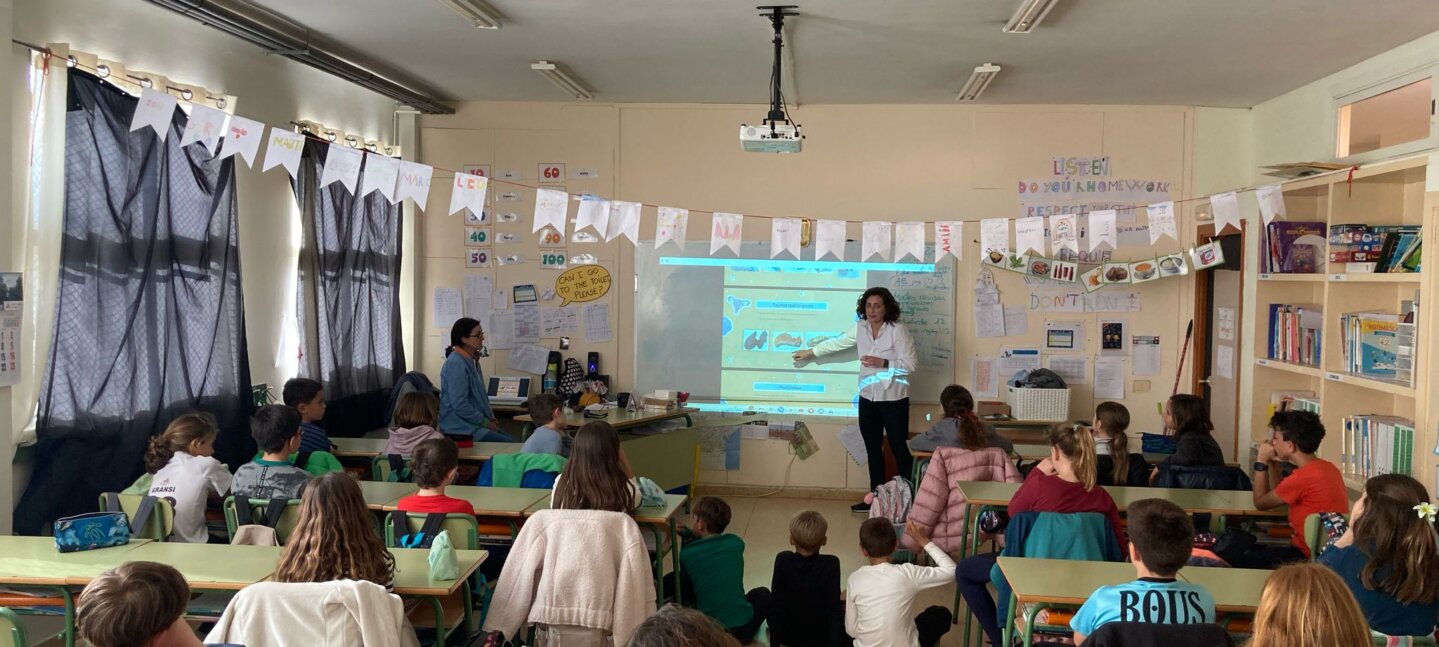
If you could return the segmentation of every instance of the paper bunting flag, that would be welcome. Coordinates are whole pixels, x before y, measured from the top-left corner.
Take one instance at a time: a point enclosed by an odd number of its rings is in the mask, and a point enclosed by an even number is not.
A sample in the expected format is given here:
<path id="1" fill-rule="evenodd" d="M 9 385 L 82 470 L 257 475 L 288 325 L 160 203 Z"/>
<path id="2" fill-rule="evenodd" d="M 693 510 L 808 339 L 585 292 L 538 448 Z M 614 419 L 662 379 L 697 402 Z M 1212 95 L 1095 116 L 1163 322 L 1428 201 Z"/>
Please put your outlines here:
<path id="1" fill-rule="evenodd" d="M 935 263 L 939 262 L 945 254 L 949 254 L 958 260 L 962 260 L 964 243 L 963 236 L 963 221 L 941 221 L 934 223 L 936 256 Z"/>
<path id="2" fill-rule="evenodd" d="M 782 252 L 790 253 L 797 261 L 800 257 L 802 220 L 798 218 L 771 218 L 772 227 L 771 258 L 775 258 Z"/>
<path id="3" fill-rule="evenodd" d="M 225 133 L 224 126 L 227 115 L 222 111 L 200 104 L 193 104 L 181 143 L 181 148 L 196 142 L 202 142 L 209 152 L 214 156 L 220 137 Z"/>
<path id="4" fill-rule="evenodd" d="M 864 222 L 862 226 L 862 247 L 861 262 L 866 262 L 877 255 L 884 261 L 890 261 L 889 255 L 892 250 L 892 242 L 891 238 L 892 222 Z"/>
<path id="5" fill-rule="evenodd" d="M 562 235 L 566 230 L 566 224 L 565 220 L 568 206 L 568 196 L 566 192 L 553 189 L 539 188 L 536 192 L 533 227 L 532 231 L 537 232 L 547 226 L 552 227 Z"/>
<path id="6" fill-rule="evenodd" d="M 683 252 L 686 241 L 688 210 L 680 208 L 666 207 L 661 206 L 658 210 L 658 215 L 656 225 L 655 244 L 656 250 L 668 242 L 674 242 Z"/>
<path id="7" fill-rule="evenodd" d="M 339 144 L 331 143 L 329 145 L 319 184 L 320 188 L 324 188 L 338 181 L 353 195 L 357 192 L 362 160 L 362 151 Z"/>
<path id="8" fill-rule="evenodd" d="M 1051 251 L 1058 256 L 1061 249 L 1066 249 L 1073 253 L 1077 254 L 1079 250 L 1076 219 L 1074 213 L 1049 216 L 1050 240 Z"/>
<path id="9" fill-rule="evenodd" d="M 988 254 L 992 252 L 998 252 L 1001 257 L 1009 254 L 1009 220 L 1004 218 L 995 218 L 993 219 L 985 219 L 980 222 L 981 231 L 980 250 L 982 254 Z"/>
<path id="10" fill-rule="evenodd" d="M 1166 202 L 1146 206 L 1148 221 L 1149 240 L 1151 245 L 1157 244 L 1161 237 L 1166 235 L 1178 242 L 1178 237 L 1173 202 Z"/>
<path id="11" fill-rule="evenodd" d="M 283 166 L 293 179 L 297 177 L 299 161 L 305 144 L 305 137 L 301 134 L 277 128 L 270 128 L 269 142 L 262 171 L 268 171 L 278 166 Z"/>
<path id="12" fill-rule="evenodd" d="M 361 184 L 362 197 L 366 197 L 377 190 L 392 204 L 399 202 L 396 193 L 400 163 L 399 159 L 375 153 L 366 153 L 363 176 Z"/>
<path id="13" fill-rule="evenodd" d="M 1107 244 L 1111 250 L 1117 248 L 1118 244 L 1116 220 L 1116 211 L 1112 210 L 1093 211 L 1088 214 L 1089 220 L 1089 235 L 1090 247 L 1089 251 L 1093 252 L 1099 250 L 1101 244 Z"/>
<path id="14" fill-rule="evenodd" d="M 1259 187 L 1255 190 L 1264 222 L 1266 226 L 1278 217 L 1282 217 L 1286 215 L 1281 186 L 1276 184 Z"/>
<path id="15" fill-rule="evenodd" d="M 459 211 L 466 209 L 474 216 L 467 221 L 473 223 L 486 222 L 485 204 L 488 186 L 488 178 L 478 175 L 461 172 L 455 172 L 452 183 L 448 214 L 452 216 Z"/>
<path id="16" fill-rule="evenodd" d="M 252 167 L 261 142 L 264 138 L 265 127 L 263 123 L 237 116 L 231 116 L 225 138 L 225 142 L 219 156 L 222 161 L 237 154 L 241 156 L 247 167 Z"/>
<path id="17" fill-rule="evenodd" d="M 597 233 L 603 235 L 607 230 L 610 214 L 610 202 L 594 196 L 586 195 L 581 197 L 577 215 L 575 231 L 579 232 L 587 227 L 591 228 Z"/>
<path id="18" fill-rule="evenodd" d="M 419 209 L 423 211 L 426 207 L 433 173 L 433 168 L 427 165 L 401 160 L 399 166 L 399 170 L 394 201 L 399 202 L 407 198 L 413 199 Z"/>
<path id="19" fill-rule="evenodd" d="M 743 218 L 741 214 L 717 212 L 712 215 L 712 233 L 710 254 L 712 255 L 721 248 L 728 248 L 736 255 L 740 255 L 740 244 L 742 236 Z M 772 250 L 776 245 L 772 245 Z"/>
<path id="20" fill-rule="evenodd" d="M 818 220 L 816 224 L 816 251 L 815 260 L 823 260 L 826 255 L 831 255 L 838 260 L 845 260 L 845 246 L 847 225 L 846 221 L 832 220 Z"/>
<path id="21" fill-rule="evenodd" d="M 145 87 L 142 92 L 132 118 L 129 131 L 133 132 L 150 126 L 163 142 L 167 137 L 174 111 L 177 105 L 177 98 L 165 92 Z"/>
<path id="22" fill-rule="evenodd" d="M 1044 218 L 1039 216 L 1035 216 L 1015 220 L 1015 251 L 1025 255 L 1033 251 L 1041 255 L 1045 253 L 1044 240 Z"/>
<path id="23" fill-rule="evenodd" d="M 608 242 L 623 234 L 633 244 L 639 244 L 639 228 L 642 205 L 640 203 L 619 201 L 611 201 L 609 221 L 604 239 Z"/>
<path id="24" fill-rule="evenodd" d="M 894 261 L 903 262 L 906 256 L 911 256 L 916 261 L 923 263 L 925 259 L 925 222 L 903 222 L 895 224 L 894 235 L 895 239 L 894 250 Z"/>
<path id="25" fill-rule="evenodd" d="M 1236 192 L 1228 192 L 1214 195 L 1210 197 L 1211 207 L 1216 235 L 1222 234 L 1226 227 L 1230 227 L 1237 231 L 1242 231 L 1242 221 Z"/>

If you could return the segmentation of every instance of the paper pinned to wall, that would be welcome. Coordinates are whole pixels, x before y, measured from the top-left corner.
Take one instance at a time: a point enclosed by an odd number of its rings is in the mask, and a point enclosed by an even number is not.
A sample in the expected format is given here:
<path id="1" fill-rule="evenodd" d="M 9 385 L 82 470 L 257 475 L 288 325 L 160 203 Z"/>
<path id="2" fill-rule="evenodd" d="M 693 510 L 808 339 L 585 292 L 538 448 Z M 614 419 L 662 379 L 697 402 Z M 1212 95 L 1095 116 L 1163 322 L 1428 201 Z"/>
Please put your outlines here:
<path id="1" fill-rule="evenodd" d="M 525 373 L 540 375 L 544 374 L 547 368 L 547 362 L 550 350 L 541 346 L 529 344 L 520 344 L 511 350 L 507 363 L 509 369 Z"/>
<path id="2" fill-rule="evenodd" d="M 1133 335 L 1131 338 L 1134 360 L 1133 375 L 1138 376 L 1152 376 L 1160 374 L 1161 359 L 1160 350 L 1160 336 L 1154 335 Z"/>
<path id="3" fill-rule="evenodd" d="M 1233 341 L 1235 337 L 1236 309 L 1225 307 L 1216 307 L 1217 337 L 1219 341 Z"/>
<path id="4" fill-rule="evenodd" d="M 490 350 L 508 350 L 514 348 L 514 312 L 507 309 L 502 310 L 496 309 L 491 312 L 489 326 L 486 330 L 486 344 Z"/>
<path id="5" fill-rule="evenodd" d="M 584 306 L 584 318 L 585 338 L 587 342 L 605 342 L 610 341 L 612 334 L 610 324 L 609 305 L 605 303 L 591 303 Z"/>
<path id="6" fill-rule="evenodd" d="M 866 465 L 868 457 L 860 430 L 857 425 L 848 425 L 839 432 L 837 438 L 841 444 L 849 454 L 852 460 L 858 465 Z"/>
<path id="7" fill-rule="evenodd" d="M 1005 313 L 1002 304 L 995 303 L 984 305 L 978 305 L 974 307 L 976 337 L 982 338 L 1005 337 Z"/>
<path id="8" fill-rule="evenodd" d="M 1004 336 L 1018 336 L 1028 334 L 1028 312 L 1026 308 L 1021 306 L 1003 306 Z"/>
<path id="9" fill-rule="evenodd" d="M 434 288 L 433 293 L 433 311 L 432 326 L 439 328 L 450 328 L 456 320 L 462 317 L 463 307 L 461 290 L 457 288 Z"/>
<path id="10" fill-rule="evenodd" d="M 998 397 L 998 384 L 996 376 L 996 360 L 992 357 L 975 357 L 972 361 L 972 372 L 971 389 L 975 397 L 988 397 L 993 398 Z"/>
<path id="11" fill-rule="evenodd" d="M 1129 355 L 1129 339 L 1126 320 L 1100 320 L 1101 355 L 1112 356 L 1118 356 Z"/>
<path id="12" fill-rule="evenodd" d="M 493 308 L 493 280 L 490 276 L 479 274 L 468 274 L 465 278 L 465 285 L 463 297 L 465 308 L 465 315 L 482 322 L 487 321 L 490 312 Z"/>
<path id="13" fill-rule="evenodd" d="M 1124 380 L 1124 357 L 1105 357 L 1101 356 L 1095 359 L 1094 380 L 1094 398 L 1099 399 L 1121 399 L 1125 397 Z"/>
<path id="14" fill-rule="evenodd" d="M 1070 386 L 1089 383 L 1089 357 L 1082 355 L 1048 355 L 1046 359 L 1047 368 L 1053 371 L 1065 380 L 1066 384 Z"/>
<path id="15" fill-rule="evenodd" d="M 1225 379 L 1234 379 L 1234 347 L 1228 345 L 1220 344 L 1216 346 L 1215 367 L 1215 373 L 1217 377 Z"/>
<path id="16" fill-rule="evenodd" d="M 534 343 L 539 341 L 541 334 L 541 325 L 539 307 L 537 300 L 525 303 L 516 303 L 513 308 L 514 316 L 514 341 L 524 343 Z"/>
<path id="17" fill-rule="evenodd" d="M 740 441 L 741 437 L 739 425 L 722 427 L 702 428 L 696 431 L 700 453 L 700 469 L 717 471 L 724 470 L 738 470 L 740 466 Z"/>
<path id="18" fill-rule="evenodd" d="M 1032 371 L 1041 367 L 1041 360 L 1040 349 L 1033 347 L 1003 347 L 1001 351 L 998 366 L 997 378 L 1006 384 L 1021 371 Z"/>
<path id="19" fill-rule="evenodd" d="M 541 310 L 541 337 L 549 338 L 574 335 L 579 331 L 578 314 L 578 306 L 542 306 Z"/>
<path id="20" fill-rule="evenodd" d="M 1086 345 L 1086 340 L 1083 322 L 1045 322 L 1045 329 L 1046 335 L 1044 348 L 1052 350 L 1082 350 Z"/>

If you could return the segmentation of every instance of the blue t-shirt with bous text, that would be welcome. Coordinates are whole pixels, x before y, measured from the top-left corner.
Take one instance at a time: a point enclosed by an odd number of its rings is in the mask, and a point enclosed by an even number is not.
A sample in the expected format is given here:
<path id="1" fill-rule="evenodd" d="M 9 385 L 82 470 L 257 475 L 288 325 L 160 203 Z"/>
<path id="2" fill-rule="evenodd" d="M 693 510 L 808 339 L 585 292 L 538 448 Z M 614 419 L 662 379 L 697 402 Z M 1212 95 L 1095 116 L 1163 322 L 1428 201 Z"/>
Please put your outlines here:
<path id="1" fill-rule="evenodd" d="M 1210 593 L 1198 585 L 1167 578 L 1142 578 L 1132 582 L 1099 588 L 1094 592 L 1071 620 L 1070 625 L 1074 631 L 1086 636 L 1093 634 L 1100 626 L 1112 622 L 1134 622 L 1158 624 L 1195 624 L 1215 622 L 1215 604 Z"/>

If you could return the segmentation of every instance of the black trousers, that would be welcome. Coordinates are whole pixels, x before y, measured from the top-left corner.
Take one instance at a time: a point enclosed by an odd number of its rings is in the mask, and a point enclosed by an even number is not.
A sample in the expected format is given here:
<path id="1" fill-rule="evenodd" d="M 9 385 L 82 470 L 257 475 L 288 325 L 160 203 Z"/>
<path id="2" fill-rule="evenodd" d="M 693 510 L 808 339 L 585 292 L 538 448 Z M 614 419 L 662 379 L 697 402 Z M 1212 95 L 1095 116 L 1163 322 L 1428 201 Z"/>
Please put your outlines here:
<path id="1" fill-rule="evenodd" d="M 895 459 L 899 474 L 907 479 L 911 477 L 913 459 L 907 445 L 909 424 L 910 402 L 908 398 L 894 401 L 872 401 L 861 397 L 858 406 L 858 420 L 861 433 L 866 449 L 871 491 L 884 482 L 885 468 L 882 450 L 884 439 L 888 437 L 890 447 Z"/>
<path id="2" fill-rule="evenodd" d="M 938 645 L 940 638 L 952 628 L 953 618 L 950 609 L 936 605 L 927 608 L 916 617 L 915 622 L 921 647 L 931 647 Z"/>

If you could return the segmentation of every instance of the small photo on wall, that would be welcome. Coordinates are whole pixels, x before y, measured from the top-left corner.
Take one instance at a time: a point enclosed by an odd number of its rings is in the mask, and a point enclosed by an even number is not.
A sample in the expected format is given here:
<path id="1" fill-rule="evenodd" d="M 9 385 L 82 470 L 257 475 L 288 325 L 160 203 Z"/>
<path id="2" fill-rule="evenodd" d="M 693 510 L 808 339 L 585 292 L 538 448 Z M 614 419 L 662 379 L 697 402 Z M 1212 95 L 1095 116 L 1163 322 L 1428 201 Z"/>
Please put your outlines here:
<path id="1" fill-rule="evenodd" d="M 1165 277 L 1188 275 L 1189 270 L 1188 264 L 1182 254 L 1170 254 L 1161 256 L 1157 260 L 1160 274 Z"/>
<path id="2" fill-rule="evenodd" d="M 1078 275 L 1078 266 L 1076 263 L 1054 259 L 1051 258 L 1049 278 L 1056 281 L 1071 282 L 1075 281 Z"/>
<path id="3" fill-rule="evenodd" d="M 1107 263 L 1102 266 L 1103 270 L 1101 279 L 1104 284 L 1126 284 L 1132 282 L 1128 263 Z"/>
<path id="4" fill-rule="evenodd" d="M 1082 274 L 1080 280 L 1087 292 L 1093 292 L 1103 287 L 1104 283 L 1102 276 L 1104 270 L 1103 266 L 1097 266 Z"/>
<path id="5" fill-rule="evenodd" d="M 1148 260 L 1136 261 L 1129 266 L 1131 276 L 1134 283 L 1141 283 L 1154 280 L 1160 276 L 1156 260 Z"/>
<path id="6" fill-rule="evenodd" d="M 1190 252 L 1195 269 L 1205 269 L 1219 265 L 1223 263 L 1224 259 L 1222 250 L 1218 244 L 1213 242 L 1193 248 Z"/>

